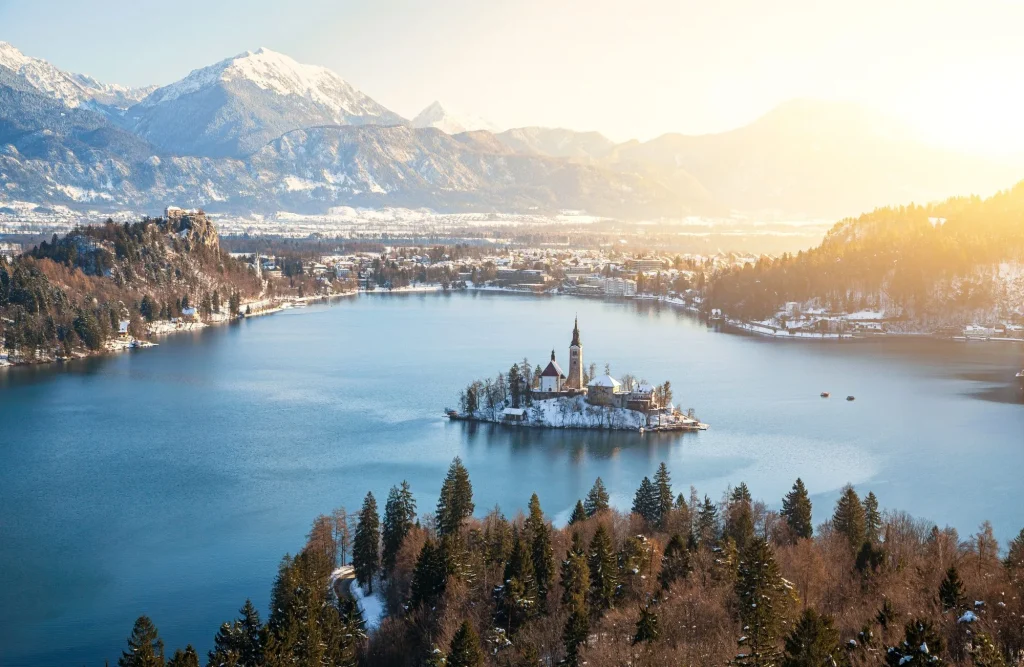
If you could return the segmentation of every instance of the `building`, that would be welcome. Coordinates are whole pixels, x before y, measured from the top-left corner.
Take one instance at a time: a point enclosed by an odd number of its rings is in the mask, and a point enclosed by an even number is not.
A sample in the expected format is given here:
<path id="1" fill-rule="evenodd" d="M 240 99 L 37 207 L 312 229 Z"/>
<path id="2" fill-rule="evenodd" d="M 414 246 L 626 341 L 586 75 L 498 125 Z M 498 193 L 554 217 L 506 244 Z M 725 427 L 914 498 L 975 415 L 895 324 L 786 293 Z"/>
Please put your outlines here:
<path id="1" fill-rule="evenodd" d="M 665 269 L 665 262 L 660 259 L 633 259 L 627 261 L 627 267 L 637 272 L 658 271 Z"/>
<path id="2" fill-rule="evenodd" d="M 540 378 L 540 391 L 547 393 L 556 393 L 562 391 L 564 382 L 566 377 L 557 363 L 555 357 L 555 351 L 552 350 L 550 362 L 542 372 Z"/>
<path id="3" fill-rule="evenodd" d="M 588 402 L 595 405 L 600 405 L 616 407 L 621 407 L 620 392 L 619 393 L 620 383 L 611 376 L 606 374 L 593 379 L 587 386 L 588 392 Z"/>
<path id="4" fill-rule="evenodd" d="M 565 382 L 565 388 L 580 391 L 584 391 L 583 374 L 583 368 L 582 347 L 578 325 L 578 317 L 574 323 L 573 335 L 569 350 L 570 355 L 568 376 Z"/>

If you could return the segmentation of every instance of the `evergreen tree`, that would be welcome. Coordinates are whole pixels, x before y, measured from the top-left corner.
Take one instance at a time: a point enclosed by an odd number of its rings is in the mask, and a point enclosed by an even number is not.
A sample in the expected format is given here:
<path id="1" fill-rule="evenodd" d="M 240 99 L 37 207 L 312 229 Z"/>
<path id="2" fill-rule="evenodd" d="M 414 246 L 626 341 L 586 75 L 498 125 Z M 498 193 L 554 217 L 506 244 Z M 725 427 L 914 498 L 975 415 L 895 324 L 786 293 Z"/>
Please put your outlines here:
<path id="1" fill-rule="evenodd" d="M 446 588 L 448 575 L 448 567 L 444 551 L 439 544 L 429 537 L 421 549 L 413 573 L 410 606 L 414 608 L 423 605 L 429 607 L 434 605 Z"/>
<path id="2" fill-rule="evenodd" d="M 599 476 L 585 499 L 584 506 L 587 517 L 591 517 L 602 511 L 609 509 L 609 495 L 602 480 Z"/>
<path id="3" fill-rule="evenodd" d="M 633 644 L 648 643 L 655 641 L 659 635 L 659 630 L 658 617 L 649 604 L 640 609 L 640 615 L 636 625 L 636 631 L 633 640 Z"/>
<path id="4" fill-rule="evenodd" d="M 863 502 L 865 522 L 865 540 L 873 545 L 878 543 L 881 537 L 882 521 L 877 498 L 873 492 L 869 492 Z"/>
<path id="5" fill-rule="evenodd" d="M 852 552 L 856 553 L 865 540 L 865 520 L 864 509 L 857 494 L 852 486 L 847 485 L 844 489 L 836 505 L 832 521 L 834 529 L 846 538 Z"/>
<path id="6" fill-rule="evenodd" d="M 1011 580 L 1019 584 L 1024 582 L 1024 529 L 1022 529 L 1018 535 L 1009 543 L 1008 548 L 1007 555 L 1003 563 Z"/>
<path id="7" fill-rule="evenodd" d="M 958 611 L 963 608 L 966 600 L 963 584 L 957 569 L 954 565 L 947 570 L 946 575 L 939 588 L 939 598 L 944 611 Z"/>
<path id="8" fill-rule="evenodd" d="M 416 514 L 416 504 L 407 481 L 403 481 L 400 487 L 391 487 L 386 503 L 382 528 L 382 541 L 383 545 L 381 563 L 383 571 L 388 574 L 393 570 L 398 553 L 406 536 L 413 526 Z"/>
<path id="9" fill-rule="evenodd" d="M 886 666 L 891 667 L 941 667 L 946 664 L 941 656 L 944 650 L 944 643 L 940 635 L 933 630 L 930 622 L 920 619 L 916 619 L 905 625 L 905 639 L 900 645 L 888 648 L 886 655 Z"/>
<path id="10" fill-rule="evenodd" d="M 129 650 L 123 651 L 118 663 L 119 667 L 162 667 L 164 663 L 164 647 L 156 628 L 150 619 L 146 616 L 140 616 L 135 622 L 132 632 L 127 641 Z"/>
<path id="11" fill-rule="evenodd" d="M 373 580 L 377 573 L 380 565 L 379 553 L 380 535 L 379 517 L 376 502 L 372 493 L 368 492 L 363 503 L 353 541 L 353 564 L 357 583 L 362 587 L 366 587 L 369 593 L 373 593 Z"/>
<path id="12" fill-rule="evenodd" d="M 703 545 L 712 545 L 716 542 L 718 534 L 718 529 L 717 508 L 706 494 L 703 503 L 698 511 L 696 530 L 696 537 L 699 543 Z"/>
<path id="13" fill-rule="evenodd" d="M 184 650 L 178 648 L 167 663 L 167 667 L 199 667 L 199 662 L 198 655 L 193 646 L 189 643 Z"/>
<path id="14" fill-rule="evenodd" d="M 538 612 L 538 596 L 532 556 L 526 540 L 517 529 L 513 537 L 513 547 L 503 575 L 504 584 L 498 591 L 497 609 L 498 621 L 503 624 L 509 635 L 514 634 L 522 624 Z"/>
<path id="15" fill-rule="evenodd" d="M 541 610 L 546 610 L 547 596 L 553 586 L 554 578 L 554 569 L 553 550 L 551 544 L 551 530 L 544 518 L 537 494 L 533 494 L 529 502 L 529 513 L 524 526 L 528 537 L 539 603 Z"/>
<path id="16" fill-rule="evenodd" d="M 658 493 L 656 488 L 652 483 L 648 477 L 644 477 L 635 495 L 632 512 L 640 516 L 651 526 L 657 526 L 660 522 Z"/>
<path id="17" fill-rule="evenodd" d="M 568 525 L 574 525 L 583 521 L 586 520 L 587 516 L 583 503 L 578 500 L 576 505 L 568 520 Z"/>
<path id="18" fill-rule="evenodd" d="M 672 584 L 687 577 L 690 569 L 690 555 L 679 534 L 674 534 L 667 544 L 662 558 L 659 576 L 659 582 L 663 590 L 668 590 Z"/>
<path id="19" fill-rule="evenodd" d="M 591 583 L 589 601 L 591 611 L 594 616 L 598 615 L 604 610 L 612 607 L 618 583 L 618 567 L 611 537 L 603 524 L 598 527 L 590 543 L 588 557 L 588 566 Z"/>
<path id="20" fill-rule="evenodd" d="M 773 551 L 763 538 L 753 538 L 741 557 L 735 589 L 738 600 L 739 616 L 745 634 L 740 643 L 740 652 L 735 661 L 736 665 L 763 667 L 777 664 L 779 635 L 786 609 L 786 592 Z"/>
<path id="21" fill-rule="evenodd" d="M 478 635 L 467 620 L 464 621 L 454 636 L 450 645 L 446 663 L 447 667 L 480 667 L 484 662 L 484 656 L 481 650 Z"/>
<path id="22" fill-rule="evenodd" d="M 240 617 L 231 623 L 223 623 L 214 640 L 214 647 L 208 654 L 208 664 L 212 666 L 247 667 L 259 667 L 263 661 L 263 640 L 261 634 L 262 625 L 258 613 L 251 601 L 248 598 L 239 612 Z"/>
<path id="23" fill-rule="evenodd" d="M 573 544 L 561 566 L 561 574 L 560 579 L 563 591 L 562 598 L 563 606 L 585 608 L 590 587 L 590 574 L 587 556 L 582 547 L 582 543 L 578 533 L 573 533 Z"/>
<path id="24" fill-rule="evenodd" d="M 975 667 L 1007 667 L 1007 663 L 1004 657 L 986 634 L 979 633 L 974 636 L 971 654 L 972 660 Z"/>
<path id="25" fill-rule="evenodd" d="M 780 513 L 793 533 L 798 538 L 807 539 L 813 536 L 812 511 L 812 505 L 806 488 L 801 479 L 797 478 L 790 492 L 783 498 L 782 509 Z"/>
<path id="26" fill-rule="evenodd" d="M 454 458 L 443 483 L 437 507 L 436 516 L 438 533 L 442 536 L 458 534 L 464 520 L 472 515 L 474 508 L 472 487 L 467 470 L 463 465 L 459 457 Z"/>
<path id="27" fill-rule="evenodd" d="M 745 484 L 741 482 L 730 494 L 725 524 L 725 536 L 732 539 L 735 543 L 738 550 L 742 551 L 754 537 L 754 526 L 752 500 L 749 490 Z"/>
<path id="28" fill-rule="evenodd" d="M 585 607 L 579 606 L 572 606 L 564 627 L 562 637 L 565 650 L 565 656 L 563 664 L 567 667 L 579 667 L 583 664 L 580 654 L 580 648 L 586 641 L 589 634 L 589 620 Z"/>
<path id="29" fill-rule="evenodd" d="M 659 466 L 655 476 L 655 485 L 657 493 L 657 503 L 658 527 L 663 530 L 667 530 L 667 523 L 673 508 L 673 499 L 670 476 L 664 461 Z"/>
<path id="30" fill-rule="evenodd" d="M 840 636 L 829 616 L 818 614 L 814 609 L 805 609 L 795 627 L 785 640 L 782 667 L 823 667 L 829 665 L 847 664 L 846 656 L 840 644 Z"/>

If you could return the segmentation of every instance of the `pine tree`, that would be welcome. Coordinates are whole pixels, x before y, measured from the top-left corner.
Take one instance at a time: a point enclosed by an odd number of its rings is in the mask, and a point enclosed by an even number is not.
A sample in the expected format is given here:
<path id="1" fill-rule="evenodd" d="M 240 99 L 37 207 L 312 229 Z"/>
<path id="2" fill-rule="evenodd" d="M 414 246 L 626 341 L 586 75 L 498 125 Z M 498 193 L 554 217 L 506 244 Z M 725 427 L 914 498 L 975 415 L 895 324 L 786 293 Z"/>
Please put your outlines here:
<path id="1" fill-rule="evenodd" d="M 863 502 L 865 522 L 865 540 L 873 545 L 878 543 L 881 537 L 882 521 L 877 498 L 873 492 L 869 492 Z"/>
<path id="2" fill-rule="evenodd" d="M 738 665 L 764 667 L 777 664 L 779 635 L 786 608 L 786 591 L 771 547 L 762 538 L 754 538 L 741 556 L 735 589 L 738 600 L 739 616 L 745 634 L 740 643 L 740 653 L 734 662 Z"/>
<path id="3" fill-rule="evenodd" d="M 1022 529 L 1018 535 L 1009 543 L 1007 555 L 1004 561 L 1004 565 L 1012 579 L 1016 581 L 1021 580 L 1024 576 L 1024 529 Z"/>
<path id="4" fill-rule="evenodd" d="M 434 605 L 446 588 L 448 575 L 448 568 L 444 552 L 440 545 L 432 539 L 428 538 L 421 549 L 413 573 L 410 606 L 414 608 L 423 605 L 429 607 Z"/>
<path id="5" fill-rule="evenodd" d="M 589 620 L 585 607 L 579 606 L 572 606 L 564 627 L 562 637 L 565 650 L 565 657 L 563 663 L 566 667 L 579 667 L 583 664 L 580 654 L 580 648 L 586 641 L 589 634 Z"/>
<path id="6" fill-rule="evenodd" d="M 522 624 L 537 613 L 539 607 L 537 589 L 532 556 L 527 541 L 519 531 L 514 531 L 512 552 L 506 565 L 503 577 L 504 584 L 499 590 L 497 604 L 498 621 L 503 624 L 509 635 L 514 634 Z"/>
<path id="7" fill-rule="evenodd" d="M 703 503 L 698 511 L 696 530 L 696 538 L 700 544 L 711 546 L 716 542 L 718 535 L 718 529 L 717 508 L 706 494 Z"/>
<path id="8" fill-rule="evenodd" d="M 618 582 L 618 567 L 611 537 L 603 524 L 598 527 L 591 541 L 588 554 L 588 566 L 591 583 L 589 601 L 591 611 L 594 616 L 598 615 L 604 610 L 612 607 Z"/>
<path id="9" fill-rule="evenodd" d="M 979 633 L 974 636 L 971 654 L 972 660 L 975 667 L 1007 667 L 1007 663 L 1004 657 L 986 634 Z"/>
<path id="10" fill-rule="evenodd" d="M 830 616 L 818 614 L 814 609 L 805 609 L 795 627 L 785 640 L 782 667 L 822 667 L 828 665 L 838 665 L 847 663 L 845 654 L 840 644 L 840 637 Z"/>
<path id="11" fill-rule="evenodd" d="M 809 539 L 813 535 L 812 512 L 812 505 L 806 488 L 801 479 L 797 478 L 790 492 L 783 498 L 782 509 L 780 513 L 795 536 L 802 539 Z"/>
<path id="12" fill-rule="evenodd" d="M 379 554 L 380 532 L 379 519 L 376 502 L 372 493 L 368 492 L 361 509 L 353 543 L 353 564 L 357 583 L 361 586 L 366 587 L 369 593 L 373 593 L 373 580 L 377 573 L 380 565 Z"/>
<path id="13" fill-rule="evenodd" d="M 662 462 L 659 467 L 655 475 L 655 485 L 657 493 L 657 503 L 658 527 L 663 530 L 667 530 L 667 524 L 673 508 L 673 500 L 670 475 L 664 462 Z"/>
<path id="14" fill-rule="evenodd" d="M 640 608 L 640 615 L 636 625 L 636 631 L 633 640 L 633 644 L 648 643 L 655 641 L 659 635 L 659 628 L 658 617 L 650 605 Z"/>
<path id="15" fill-rule="evenodd" d="M 551 542 L 551 529 L 544 519 L 537 494 L 533 494 L 529 502 L 529 515 L 524 525 L 530 542 L 530 549 L 540 608 L 543 612 L 547 607 L 547 595 L 553 586 L 554 578 L 554 560 Z"/>
<path id="16" fill-rule="evenodd" d="M 657 490 L 648 477 L 644 477 L 635 495 L 632 512 L 640 516 L 651 526 L 656 526 L 660 523 L 660 519 Z"/>
<path id="17" fill-rule="evenodd" d="M 118 662 L 119 667 L 162 667 L 164 663 L 164 648 L 163 643 L 156 628 L 147 616 L 140 616 L 135 622 L 132 632 L 127 641 L 129 650 L 123 652 Z"/>
<path id="18" fill-rule="evenodd" d="M 592 517 L 600 512 L 609 509 L 609 495 L 603 483 L 602 479 L 598 476 L 592 488 L 588 493 L 584 505 L 587 517 Z"/>
<path id="19" fill-rule="evenodd" d="M 407 481 L 403 481 L 400 487 L 391 487 L 386 503 L 382 528 L 382 542 L 383 546 L 381 562 L 383 571 L 388 574 L 393 570 L 399 550 L 406 536 L 413 526 L 416 514 L 416 504 Z"/>
<path id="20" fill-rule="evenodd" d="M 568 525 L 574 525 L 583 521 L 586 520 L 587 516 L 583 503 L 578 500 L 576 505 L 568 520 Z"/>
<path id="21" fill-rule="evenodd" d="M 891 667 L 941 667 L 947 663 L 940 657 L 944 650 L 944 643 L 940 635 L 933 630 L 930 622 L 916 618 L 905 626 L 905 636 L 902 644 L 888 648 L 886 655 L 886 666 Z"/>
<path id="22" fill-rule="evenodd" d="M 214 640 L 214 647 L 208 654 L 208 664 L 218 666 L 223 665 L 229 667 L 259 667 L 263 661 L 263 640 L 261 634 L 262 626 L 258 612 L 248 598 L 239 612 L 240 617 L 231 623 L 223 623 Z"/>
<path id="23" fill-rule="evenodd" d="M 742 551 L 754 537 L 754 529 L 752 499 L 749 490 L 745 484 L 741 482 L 730 495 L 725 524 L 724 534 L 735 542 L 738 550 Z"/>
<path id="24" fill-rule="evenodd" d="M 679 534 L 675 534 L 670 539 L 663 554 L 659 576 L 659 582 L 663 590 L 668 590 L 672 584 L 687 577 L 690 569 L 690 555 Z"/>
<path id="25" fill-rule="evenodd" d="M 833 527 L 837 532 L 845 537 L 849 545 L 851 552 L 856 553 L 865 540 L 865 522 L 864 509 L 857 494 L 852 486 L 847 485 L 844 489 L 836 505 L 832 521 Z"/>
<path id="26" fill-rule="evenodd" d="M 464 621 L 454 636 L 450 645 L 446 663 L 447 667 L 480 667 L 484 662 L 484 656 L 481 650 L 478 635 L 467 620 Z"/>
<path id="27" fill-rule="evenodd" d="M 944 579 L 941 583 L 939 589 L 939 598 L 944 611 L 958 611 L 963 608 L 966 600 L 963 584 L 956 567 L 952 565 L 947 571 Z"/>
<path id="28" fill-rule="evenodd" d="M 583 549 L 581 540 L 578 533 L 573 533 L 573 543 L 565 559 L 562 563 L 560 580 L 563 591 L 562 598 L 563 606 L 585 608 L 590 587 L 590 574 L 587 556 Z"/>
<path id="29" fill-rule="evenodd" d="M 464 520 L 472 515 L 474 508 L 472 488 L 467 469 L 463 466 L 460 457 L 455 457 L 450 467 L 443 483 L 436 511 L 437 529 L 440 536 L 457 535 Z"/>
<path id="30" fill-rule="evenodd" d="M 178 648 L 167 663 L 167 667 L 199 667 L 199 662 L 198 655 L 193 646 L 189 643 L 184 650 Z"/>

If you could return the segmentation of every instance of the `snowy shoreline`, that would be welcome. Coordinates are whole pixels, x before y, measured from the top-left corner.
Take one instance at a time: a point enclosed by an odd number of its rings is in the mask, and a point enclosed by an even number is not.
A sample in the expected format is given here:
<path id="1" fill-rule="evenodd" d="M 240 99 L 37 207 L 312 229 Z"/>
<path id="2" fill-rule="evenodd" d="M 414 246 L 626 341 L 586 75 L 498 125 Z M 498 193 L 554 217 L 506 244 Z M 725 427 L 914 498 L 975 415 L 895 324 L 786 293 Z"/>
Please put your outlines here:
<path id="1" fill-rule="evenodd" d="M 446 414 L 452 420 L 531 428 L 641 431 L 691 431 L 706 430 L 708 426 L 693 418 L 679 414 L 661 416 L 654 425 L 645 413 L 625 408 L 589 404 L 582 395 L 559 397 L 533 401 L 532 405 L 523 409 L 522 420 L 511 421 L 505 418 L 505 405 L 480 409 L 470 414 L 462 414 L 451 411 Z"/>

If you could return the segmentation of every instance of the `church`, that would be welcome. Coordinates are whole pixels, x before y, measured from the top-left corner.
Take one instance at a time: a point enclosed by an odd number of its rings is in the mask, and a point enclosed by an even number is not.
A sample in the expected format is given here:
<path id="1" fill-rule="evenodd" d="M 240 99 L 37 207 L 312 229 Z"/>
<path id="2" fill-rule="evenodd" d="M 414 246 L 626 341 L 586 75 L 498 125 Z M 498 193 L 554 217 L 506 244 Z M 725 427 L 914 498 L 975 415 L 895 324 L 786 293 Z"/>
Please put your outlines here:
<path id="1" fill-rule="evenodd" d="M 538 388 L 534 390 L 533 396 L 540 400 L 562 396 L 584 395 L 590 404 L 611 407 L 618 407 L 647 412 L 658 409 L 654 388 L 646 383 L 630 389 L 623 388 L 619 381 L 607 374 L 584 381 L 583 362 L 583 351 L 577 317 L 574 323 L 571 342 L 569 348 L 569 358 L 568 373 L 564 373 L 556 359 L 555 350 L 551 351 L 551 359 L 540 375 Z"/>

